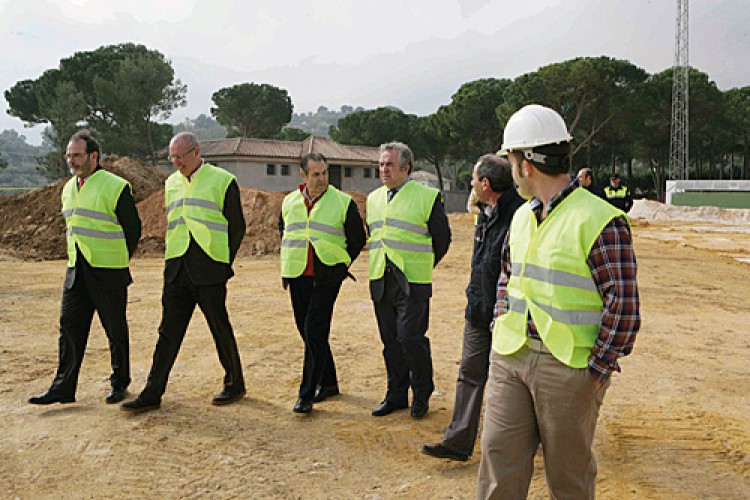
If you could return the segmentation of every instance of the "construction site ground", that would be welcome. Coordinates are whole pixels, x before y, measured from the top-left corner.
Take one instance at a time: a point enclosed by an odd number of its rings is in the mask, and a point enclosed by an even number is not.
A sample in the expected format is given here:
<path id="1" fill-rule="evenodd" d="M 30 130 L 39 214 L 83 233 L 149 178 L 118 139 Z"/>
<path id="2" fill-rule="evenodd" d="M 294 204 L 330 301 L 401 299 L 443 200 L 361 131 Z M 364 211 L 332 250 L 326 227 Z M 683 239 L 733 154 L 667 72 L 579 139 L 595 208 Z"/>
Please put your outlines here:
<path id="1" fill-rule="evenodd" d="M 404 410 L 379 419 L 369 415 L 385 394 L 386 377 L 372 304 L 368 296 L 366 251 L 352 267 L 358 282 L 345 282 L 334 315 L 331 340 L 343 394 L 316 405 L 310 417 L 292 413 L 300 377 L 303 347 L 294 325 L 288 294 L 280 286 L 278 255 L 242 255 L 235 264 L 236 276 L 230 282 L 228 300 L 249 392 L 244 400 L 222 408 L 210 405 L 211 397 L 221 389 L 222 372 L 204 317 L 196 310 L 159 410 L 134 416 L 104 403 L 110 370 L 106 336 L 95 319 L 74 404 L 38 407 L 26 403 L 28 396 L 46 391 L 56 370 L 59 303 L 65 265 L 63 260 L 27 261 L 6 253 L 0 260 L 0 497 L 5 498 L 472 498 L 481 454 L 478 448 L 466 464 L 434 459 L 418 453 L 419 444 L 437 442 L 450 421 L 461 346 L 463 318 L 472 239 L 472 216 L 452 213 L 453 245 L 435 272 L 430 328 L 436 387 L 428 417 L 416 421 Z M 677 220 L 643 204 L 634 208 L 633 228 L 638 262 L 643 324 L 632 355 L 623 359 L 602 407 L 594 445 L 598 463 L 597 495 L 602 499 L 686 498 L 750 498 L 750 225 L 745 218 Z M 133 259 L 128 315 L 131 334 L 132 398 L 143 387 L 150 365 L 159 325 L 163 262 L 155 253 Z M 529 498 L 547 498 L 541 449 Z"/>

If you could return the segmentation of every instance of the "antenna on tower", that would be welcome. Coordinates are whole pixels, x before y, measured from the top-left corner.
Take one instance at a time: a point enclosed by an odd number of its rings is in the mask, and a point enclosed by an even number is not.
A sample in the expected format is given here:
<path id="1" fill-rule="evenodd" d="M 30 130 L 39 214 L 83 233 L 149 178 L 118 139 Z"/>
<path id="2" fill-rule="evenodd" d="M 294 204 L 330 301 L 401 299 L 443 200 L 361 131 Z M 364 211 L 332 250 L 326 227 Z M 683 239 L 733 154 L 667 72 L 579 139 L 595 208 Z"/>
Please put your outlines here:
<path id="1" fill-rule="evenodd" d="M 669 174 L 671 179 L 685 180 L 689 178 L 688 170 L 689 154 L 689 82 L 688 19 L 688 0 L 677 0 L 677 7 L 675 41 L 675 52 L 673 70 L 673 79 L 672 102 L 670 152 Z"/>

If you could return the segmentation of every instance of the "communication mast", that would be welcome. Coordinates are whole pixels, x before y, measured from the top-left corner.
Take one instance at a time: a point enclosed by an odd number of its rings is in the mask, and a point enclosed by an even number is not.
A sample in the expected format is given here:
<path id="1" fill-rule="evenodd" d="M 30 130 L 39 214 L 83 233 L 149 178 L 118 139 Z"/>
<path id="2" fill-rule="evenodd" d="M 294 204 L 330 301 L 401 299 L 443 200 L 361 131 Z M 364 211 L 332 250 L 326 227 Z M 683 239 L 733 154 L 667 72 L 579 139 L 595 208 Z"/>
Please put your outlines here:
<path id="1" fill-rule="evenodd" d="M 676 32 L 675 39 L 675 51 L 673 71 L 673 81 L 671 119 L 670 157 L 669 170 L 670 178 L 678 180 L 686 180 L 690 177 L 688 173 L 689 151 L 689 83 L 688 18 L 688 0 L 677 0 Z"/>

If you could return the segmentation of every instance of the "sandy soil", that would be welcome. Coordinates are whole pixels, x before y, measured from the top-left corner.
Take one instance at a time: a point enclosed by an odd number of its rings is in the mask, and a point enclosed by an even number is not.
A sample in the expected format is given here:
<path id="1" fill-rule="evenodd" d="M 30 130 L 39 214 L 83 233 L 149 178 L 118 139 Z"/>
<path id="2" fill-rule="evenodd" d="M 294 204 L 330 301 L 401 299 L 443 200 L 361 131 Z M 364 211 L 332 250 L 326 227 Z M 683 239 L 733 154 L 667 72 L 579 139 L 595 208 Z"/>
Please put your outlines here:
<path id="1" fill-rule="evenodd" d="M 451 215 L 455 244 L 436 272 L 431 334 L 437 388 L 427 418 L 416 422 L 404 411 L 377 420 L 369 414 L 385 392 L 385 374 L 374 316 L 367 290 L 365 255 L 353 267 L 359 282 L 346 282 L 336 308 L 332 338 L 343 394 L 316 406 L 311 417 L 292 414 L 301 365 L 302 344 L 294 327 L 288 296 L 280 287 L 277 257 L 241 257 L 230 285 L 229 302 L 248 385 L 248 398 L 228 407 L 212 407 L 209 399 L 220 389 L 222 373 L 203 317 L 197 312 L 176 363 L 161 410 L 132 417 L 103 402 L 108 389 L 108 352 L 103 332 L 96 320 L 82 370 L 76 404 L 36 407 L 25 403 L 28 396 L 46 391 L 56 368 L 58 311 L 64 261 L 24 262 L 7 259 L 1 262 L 0 299 L 0 498 L 194 498 L 471 498 L 474 492 L 479 451 L 465 465 L 433 459 L 417 453 L 418 445 L 437 441 L 450 419 L 460 350 L 465 288 L 469 266 L 471 219 L 468 215 Z M 624 360 L 605 401 L 594 445 L 599 463 L 598 494 L 601 499 L 684 498 L 750 498 L 750 307 L 750 235 L 744 227 L 696 222 L 634 221 L 644 323 L 633 354 Z M 153 352 L 160 315 L 161 259 L 137 258 L 132 265 L 135 282 L 129 292 L 133 394 L 142 389 Z M 542 459 L 538 458 L 530 498 L 546 498 Z"/>

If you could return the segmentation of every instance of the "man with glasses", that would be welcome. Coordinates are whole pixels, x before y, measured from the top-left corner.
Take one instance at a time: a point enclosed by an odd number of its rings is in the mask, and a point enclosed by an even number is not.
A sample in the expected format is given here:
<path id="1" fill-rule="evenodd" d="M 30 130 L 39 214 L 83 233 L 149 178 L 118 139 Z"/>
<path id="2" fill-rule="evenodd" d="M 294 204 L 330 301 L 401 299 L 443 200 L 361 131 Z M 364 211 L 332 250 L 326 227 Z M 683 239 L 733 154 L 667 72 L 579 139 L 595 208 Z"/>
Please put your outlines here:
<path id="1" fill-rule="evenodd" d="M 212 405 L 226 405 L 241 399 L 246 393 L 241 364 L 236 341 L 226 308 L 226 282 L 233 276 L 232 263 L 240 246 L 246 227 L 241 205 L 239 188 L 235 176 L 206 162 L 201 158 L 198 140 L 192 133 L 182 132 L 173 137 L 169 146 L 170 159 L 177 170 L 165 182 L 165 202 L 168 222 L 165 243 L 165 261 L 162 320 L 158 330 L 159 336 L 146 386 L 136 399 L 122 405 L 123 410 L 132 413 L 139 413 L 159 408 L 171 369 L 174 363 L 196 305 L 202 310 L 214 340 L 221 365 L 225 372 L 222 391 L 213 398 Z"/>
<path id="2" fill-rule="evenodd" d="M 410 175 L 414 161 L 413 153 L 407 145 L 398 142 L 380 145 L 379 173 L 384 186 L 370 193 L 367 200 L 367 211 L 370 289 L 381 338 L 387 374 L 387 392 L 385 398 L 372 412 L 373 416 L 381 417 L 408 406 L 408 391 L 411 386 L 413 397 L 410 415 L 414 418 L 423 418 L 429 410 L 429 399 L 434 389 L 433 370 L 429 340 L 426 336 L 429 320 L 429 299 L 432 293 L 432 270 L 447 252 L 451 241 L 451 232 L 439 190 L 411 181 Z"/>
<path id="3" fill-rule="evenodd" d="M 130 382 L 129 337 L 126 318 L 127 288 L 132 281 L 128 266 L 141 234 L 141 223 L 131 191 L 131 186 L 126 180 L 105 170 L 99 165 L 100 145 L 85 129 L 70 137 L 65 158 L 72 176 L 62 190 L 62 207 L 67 229 L 67 245 L 68 265 L 65 278 L 60 313 L 59 359 L 57 373 L 48 391 L 42 395 L 31 397 L 28 403 L 42 405 L 74 402 L 80 368 L 82 363 L 94 313 L 96 310 L 109 341 L 112 372 L 110 378 L 111 390 L 105 401 L 110 405 L 123 400 Z"/>

